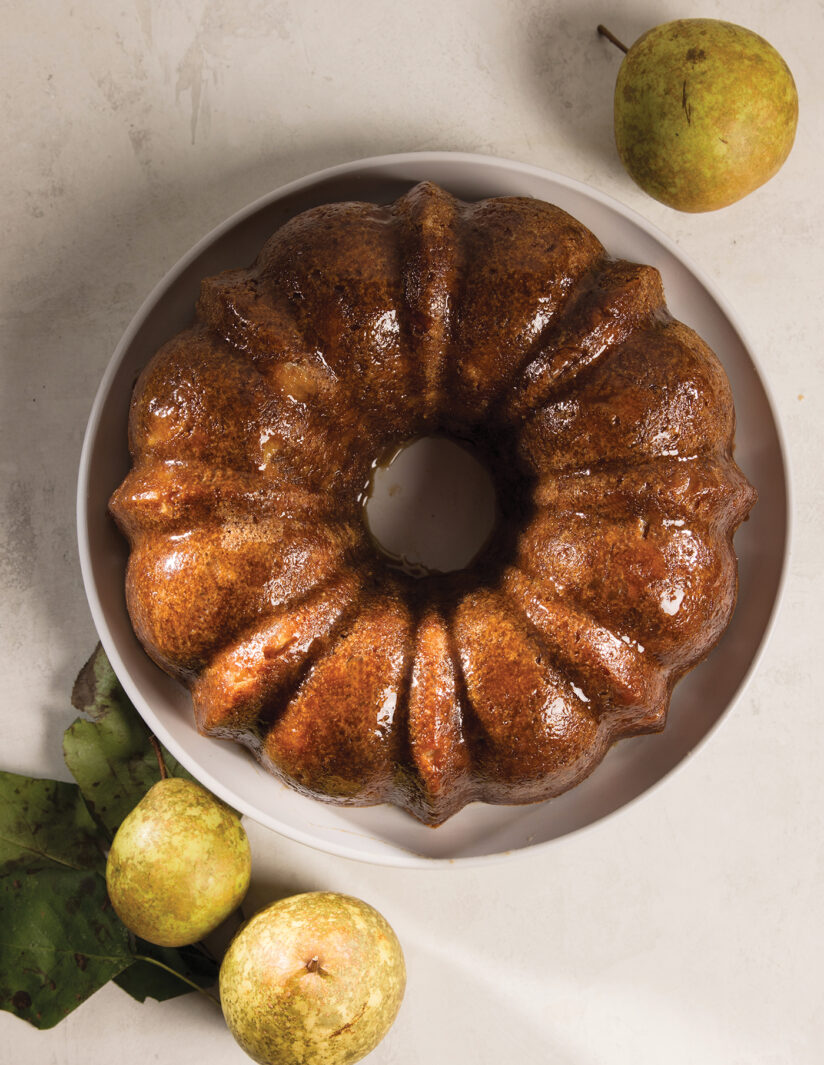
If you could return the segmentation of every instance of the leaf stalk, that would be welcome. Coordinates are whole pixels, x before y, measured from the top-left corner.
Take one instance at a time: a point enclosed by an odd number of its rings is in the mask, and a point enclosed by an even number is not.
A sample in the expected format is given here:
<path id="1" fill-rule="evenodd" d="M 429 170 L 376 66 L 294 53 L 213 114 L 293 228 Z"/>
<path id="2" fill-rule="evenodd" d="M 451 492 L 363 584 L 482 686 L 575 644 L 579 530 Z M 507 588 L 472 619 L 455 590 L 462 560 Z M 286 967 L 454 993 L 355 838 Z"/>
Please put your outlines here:
<path id="1" fill-rule="evenodd" d="M 145 962 L 156 966 L 162 969 L 186 983 L 210 1000 L 216 1006 L 220 1009 L 220 1003 L 218 998 L 189 978 L 155 958 L 146 955 L 138 954 L 132 956 L 137 960 Z"/>

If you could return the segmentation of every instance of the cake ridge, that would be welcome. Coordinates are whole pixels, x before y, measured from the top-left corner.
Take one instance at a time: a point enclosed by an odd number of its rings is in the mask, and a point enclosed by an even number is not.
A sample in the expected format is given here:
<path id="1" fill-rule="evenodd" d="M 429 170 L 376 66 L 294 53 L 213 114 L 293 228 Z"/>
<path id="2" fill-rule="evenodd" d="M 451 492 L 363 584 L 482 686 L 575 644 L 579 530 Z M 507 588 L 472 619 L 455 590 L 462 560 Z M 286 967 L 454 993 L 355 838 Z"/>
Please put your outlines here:
<path id="1" fill-rule="evenodd" d="M 460 261 L 465 264 L 456 294 L 455 327 L 451 336 L 447 379 L 450 413 L 467 423 L 488 417 L 488 410 L 505 394 L 518 372 L 518 368 L 549 322 L 561 311 L 577 278 L 588 272 L 604 253 L 603 246 L 586 228 L 559 207 L 537 200 L 517 197 L 485 200 L 462 205 L 457 233 Z"/>
<path id="2" fill-rule="evenodd" d="M 360 420 L 374 430 L 379 430 L 399 388 L 404 395 L 410 391 L 403 384 L 416 369 L 409 356 L 411 334 L 403 312 L 401 259 L 395 237 L 397 227 L 390 208 L 366 203 L 342 203 L 317 207 L 287 225 L 270 239 L 260 256 L 260 269 L 268 285 L 281 285 L 291 303 L 297 326 L 307 346 L 320 352 L 327 363 L 345 380 L 352 405 L 357 407 Z M 308 252 L 299 257 L 288 250 L 289 227 L 300 222 L 302 236 L 309 250 L 325 239 L 327 259 L 322 270 L 306 261 Z M 315 218 L 323 226 L 315 232 L 311 225 Z M 375 388 L 377 373 L 383 376 L 380 389 Z"/>
<path id="3" fill-rule="evenodd" d="M 196 308 L 197 319 L 210 328 L 245 357 L 264 377 L 268 358 L 276 362 L 305 359 L 311 361 L 312 357 L 298 328 L 292 305 L 282 294 L 270 291 L 262 286 L 258 260 L 248 268 L 224 271 L 202 281 Z"/>
<path id="4" fill-rule="evenodd" d="M 519 602 L 509 586 L 505 583 L 496 589 L 496 595 L 500 598 L 509 614 L 523 626 L 526 635 L 539 651 L 535 662 L 553 674 L 562 690 L 565 689 L 567 696 L 575 699 L 584 713 L 595 721 L 600 729 L 602 725 L 603 709 L 597 696 L 584 676 L 581 667 L 576 665 L 571 676 L 558 667 L 562 657 L 557 645 L 549 631 L 536 622 L 534 615 L 525 602 Z"/>
<path id="5" fill-rule="evenodd" d="M 449 611 L 446 621 L 446 629 L 448 652 L 455 680 L 456 703 L 460 711 L 460 732 L 461 738 L 470 755 L 471 763 L 475 769 L 475 778 L 471 788 L 472 797 L 469 801 L 485 801 L 485 782 L 481 769 L 481 759 L 484 749 L 488 742 L 484 725 L 477 713 L 470 695 L 464 664 L 458 643 L 456 625 L 456 612 L 459 604 L 455 601 Z"/>
<path id="6" fill-rule="evenodd" d="M 654 315 L 666 313 L 660 274 L 654 268 L 606 256 L 591 273 L 585 277 L 575 299 L 554 321 L 543 343 L 521 372 L 522 389 L 513 393 L 509 405 L 509 416 L 514 418 L 526 411 L 541 406 L 550 396 L 574 381 L 575 377 L 618 348 L 635 332 L 646 327 Z"/>
<path id="7" fill-rule="evenodd" d="M 575 677 L 587 703 L 592 703 L 598 722 L 624 712 L 644 710 L 657 717 L 666 704 L 669 671 L 663 665 L 651 670 L 644 668 L 644 660 L 637 641 L 627 638 L 595 619 L 589 611 L 580 608 L 558 596 L 547 596 L 545 590 L 527 575 L 514 567 L 506 575 L 502 590 L 515 610 L 521 613 L 554 662 Z M 572 636 L 579 654 L 586 654 L 585 660 L 580 659 L 564 644 L 559 629 L 565 617 L 574 629 Z M 537 600 L 540 608 L 548 614 L 550 605 L 554 609 L 555 617 L 538 621 L 529 600 Z M 604 637 L 609 640 L 615 658 L 611 659 L 603 647 Z M 617 738 L 621 731 L 612 728 L 611 739 Z M 608 698 L 610 685 L 614 694 L 614 702 Z M 600 682 L 592 673 L 602 673 Z"/>
<path id="8" fill-rule="evenodd" d="M 326 581 L 306 591 L 304 595 L 263 616 L 224 646 L 208 668 L 195 679 L 191 686 L 199 731 L 220 736 L 229 724 L 226 719 L 230 714 L 233 729 L 238 729 L 238 717 L 259 729 L 265 729 L 278 711 L 269 708 L 279 687 L 286 683 L 293 685 L 314 664 L 324 647 L 350 619 L 360 602 L 360 594 L 353 580 L 345 574 L 335 573 Z M 220 700 L 214 690 L 215 680 L 221 684 Z"/>
<path id="9" fill-rule="evenodd" d="M 536 653 L 537 640 L 495 589 L 470 594 L 459 604 L 456 614 L 456 636 L 470 707 L 481 728 L 482 752 L 478 758 L 478 768 L 486 767 L 481 791 L 487 801 L 503 792 L 516 796 L 540 791 L 543 798 L 580 782 L 599 730 L 599 724 L 576 694 L 571 702 L 563 682 Z M 495 657 L 489 656 L 489 628 L 494 628 Z M 483 628 L 475 632 L 479 611 L 484 614 Z M 553 773 L 546 774 L 547 761 L 553 766 Z"/>
<path id="10" fill-rule="evenodd" d="M 667 536 L 658 536 L 659 527 L 650 527 L 642 537 L 645 542 L 659 542 L 650 562 L 651 579 L 646 585 L 642 584 L 646 571 L 643 556 L 619 552 L 618 565 L 626 565 L 629 572 L 623 589 L 624 599 L 613 598 L 611 609 L 620 617 L 627 615 L 622 629 L 644 647 L 646 653 L 669 668 L 680 669 L 684 662 L 701 660 L 718 639 L 729 620 L 735 602 L 736 569 L 734 560 L 730 560 L 726 538 L 711 529 L 699 535 L 691 530 L 667 530 Z M 676 564 L 690 558 L 690 563 L 682 570 L 676 570 Z M 700 579 L 694 578 L 696 560 L 702 567 Z M 615 564 L 610 558 L 604 564 L 615 568 Z"/>
<path id="11" fill-rule="evenodd" d="M 314 639 L 309 647 L 301 656 L 299 664 L 294 676 L 289 678 L 290 690 L 280 694 L 276 707 L 272 705 L 275 692 L 271 685 L 267 690 L 265 709 L 261 715 L 260 722 L 263 732 L 263 742 L 265 743 L 270 732 L 288 709 L 291 702 L 297 698 L 305 682 L 315 668 L 330 652 L 331 647 L 342 631 L 351 625 L 356 611 L 363 607 L 363 597 L 355 592 L 349 600 L 343 604 L 326 628 L 321 637 Z"/>
<path id="12" fill-rule="evenodd" d="M 535 490 L 535 503 L 539 510 L 551 508 L 556 513 L 583 514 L 626 520 L 645 519 L 687 522 L 711 530 L 738 523 L 753 503 L 748 483 L 734 461 L 722 452 L 647 461 L 632 465 L 605 462 L 593 467 L 546 470 Z"/>
<path id="13" fill-rule="evenodd" d="M 397 708 L 397 686 L 406 664 L 403 635 L 408 635 L 408 611 L 400 601 L 381 604 L 376 597 L 369 597 L 348 631 L 340 635 L 334 647 L 326 651 L 314 665 L 267 734 L 263 749 L 266 762 L 306 791 L 321 797 L 343 799 L 356 806 L 391 799 L 394 785 L 395 715 Z M 335 702 L 322 696 L 329 683 L 335 692 Z"/>
<path id="14" fill-rule="evenodd" d="M 518 451 L 532 464 L 539 479 L 546 465 L 555 469 L 594 468 L 604 461 L 631 465 L 652 460 L 721 454 L 728 458 L 734 426 L 729 386 L 716 357 L 682 324 L 668 318 L 629 336 L 619 345 L 609 350 L 605 358 L 586 368 L 576 380 L 524 416 Z M 718 403 L 707 402 L 708 395 Z"/>
<path id="15" fill-rule="evenodd" d="M 594 627 L 610 632 L 629 647 L 637 649 L 641 655 L 649 651 L 638 639 L 627 630 L 610 624 L 608 619 L 600 616 L 592 606 L 575 596 L 575 589 L 565 585 L 561 587 L 557 581 L 530 568 L 522 559 L 519 559 L 506 571 L 516 573 L 536 587 L 545 601 L 563 603 L 578 616 L 586 620 Z M 656 668 L 661 668 L 660 663 L 656 663 Z"/>
<path id="16" fill-rule="evenodd" d="M 292 516 L 323 518 L 331 515 L 329 502 L 319 493 L 308 491 L 295 485 L 273 487 L 263 472 L 212 466 L 198 459 L 151 459 L 141 465 L 140 471 L 133 469 L 113 496 L 111 507 L 121 527 L 127 534 L 150 528 L 171 532 L 176 528 L 191 523 L 219 525 L 221 510 L 227 507 L 244 508 L 250 517 L 261 512 L 264 506 L 270 516 L 284 518 L 287 511 Z M 173 474 L 178 480 L 169 498 L 163 496 L 157 484 Z M 272 504 L 278 504 L 281 513 L 273 512 Z"/>
<path id="17" fill-rule="evenodd" d="M 423 413 L 425 421 L 436 419 L 443 406 L 443 392 L 452 326 L 452 315 L 456 300 L 453 289 L 459 272 L 459 248 L 457 232 L 460 212 L 458 202 L 446 192 L 430 182 L 422 182 L 398 200 L 391 208 L 400 231 L 406 254 L 401 266 L 403 303 L 408 317 L 407 330 L 410 342 L 410 352 L 420 363 L 424 397 Z"/>
<path id="18" fill-rule="evenodd" d="M 427 823 L 441 823 L 455 812 L 471 793 L 470 764 L 463 720 L 465 698 L 461 698 L 459 692 L 460 680 L 452 651 L 450 630 L 441 607 L 429 606 L 421 612 L 416 630 L 409 697 L 408 737 L 410 756 L 420 791 L 417 801 Z"/>

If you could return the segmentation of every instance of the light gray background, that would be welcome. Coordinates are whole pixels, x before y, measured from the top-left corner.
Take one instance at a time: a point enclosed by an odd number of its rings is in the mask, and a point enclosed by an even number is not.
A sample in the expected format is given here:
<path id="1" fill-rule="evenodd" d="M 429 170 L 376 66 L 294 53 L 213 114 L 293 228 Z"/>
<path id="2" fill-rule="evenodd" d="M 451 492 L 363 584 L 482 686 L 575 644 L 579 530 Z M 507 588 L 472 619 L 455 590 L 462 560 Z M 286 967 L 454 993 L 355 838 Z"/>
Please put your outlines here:
<path id="1" fill-rule="evenodd" d="M 66 778 L 60 748 L 73 678 L 95 643 L 76 558 L 73 494 L 83 430 L 97 382 L 123 329 L 152 285 L 202 234 L 248 201 L 306 172 L 362 156 L 430 148 L 490 153 L 542 165 L 590 183 L 635 208 L 665 231 L 713 278 L 746 324 L 774 392 L 790 446 L 796 500 L 794 549 L 786 598 L 771 645 L 749 689 L 708 745 L 650 797 L 581 834 L 491 868 L 400 872 L 318 854 L 249 824 L 255 856 L 254 906 L 285 892 L 319 888 L 350 892 L 371 901 L 392 921 L 406 949 L 410 986 L 398 1022 L 369 1062 L 432 1065 L 456 1061 L 628 1065 L 809 1065 L 821 1061 L 823 969 L 821 647 L 821 417 L 824 249 L 819 161 L 824 131 L 824 11 L 817 1 L 705 3 L 693 12 L 678 4 L 452 0 L 313 2 L 306 0 L 126 0 L 122 2 L 0 2 L 2 25 L 2 390 L 0 396 L 0 633 L 3 673 L 0 769 Z M 593 32 L 602 20 L 628 42 L 655 23 L 691 14 L 728 18 L 762 32 L 788 60 L 800 90 L 801 116 L 796 147 L 779 176 L 746 200 L 717 214 L 682 216 L 645 197 L 622 172 L 611 141 L 611 95 L 621 56 Z M 244 1062 L 217 1013 L 199 997 L 140 1006 L 111 984 L 50 1033 L 38 1033 L 14 1017 L 0 1014 L 0 1060 L 65 1065 Z"/>

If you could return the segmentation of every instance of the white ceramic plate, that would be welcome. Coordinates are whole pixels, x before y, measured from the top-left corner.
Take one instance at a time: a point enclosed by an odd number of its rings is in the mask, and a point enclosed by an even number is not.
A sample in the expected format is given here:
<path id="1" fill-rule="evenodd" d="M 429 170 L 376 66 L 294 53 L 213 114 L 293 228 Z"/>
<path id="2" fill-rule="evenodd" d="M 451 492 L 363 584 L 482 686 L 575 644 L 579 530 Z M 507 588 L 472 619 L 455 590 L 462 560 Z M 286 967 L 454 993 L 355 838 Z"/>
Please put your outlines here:
<path id="1" fill-rule="evenodd" d="M 78 486 L 78 536 L 83 578 L 93 617 L 103 645 L 121 682 L 148 724 L 173 753 L 207 787 L 252 818 L 293 839 L 342 856 L 384 864 L 414 866 L 441 860 L 484 861 L 527 847 L 540 846 L 601 819 L 646 792 L 686 758 L 709 733 L 740 694 L 766 641 L 781 590 L 789 539 L 789 487 L 780 432 L 765 385 L 735 317 L 710 283 L 663 234 L 621 204 L 571 179 L 524 164 L 465 154 L 434 152 L 381 157 L 340 166 L 296 181 L 248 206 L 202 239 L 169 273 L 147 298 L 117 347 L 98 390 L 85 436 Z M 588 226 L 612 254 L 658 267 L 672 313 L 695 329 L 718 354 L 731 380 L 738 420 L 736 459 L 759 491 L 759 502 L 735 539 L 740 565 L 739 599 L 733 621 L 715 652 L 676 687 L 665 733 L 619 742 L 589 779 L 560 798 L 533 806 L 495 807 L 472 804 L 440 828 L 430 829 L 390 806 L 346 810 L 300 796 L 264 772 L 242 747 L 197 735 L 188 693 L 151 663 L 134 636 L 125 607 L 123 588 L 127 548 L 107 514 L 107 500 L 128 470 L 127 413 L 134 379 L 160 344 L 190 323 L 200 278 L 249 263 L 272 231 L 294 214 L 325 202 L 356 199 L 387 203 L 423 179 L 431 179 L 467 201 L 501 195 L 531 195 L 559 205 Z"/>

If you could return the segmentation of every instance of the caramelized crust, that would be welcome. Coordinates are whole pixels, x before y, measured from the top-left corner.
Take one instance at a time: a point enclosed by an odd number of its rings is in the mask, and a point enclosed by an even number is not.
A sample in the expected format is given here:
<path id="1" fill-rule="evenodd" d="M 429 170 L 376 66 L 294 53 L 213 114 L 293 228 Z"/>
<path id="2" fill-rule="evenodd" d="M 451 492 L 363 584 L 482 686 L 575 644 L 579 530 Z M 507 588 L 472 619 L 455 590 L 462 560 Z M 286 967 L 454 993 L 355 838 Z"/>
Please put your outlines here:
<path id="1" fill-rule="evenodd" d="M 590 231 L 557 207 L 522 197 L 465 204 L 425 182 L 389 206 L 338 202 L 293 218 L 267 241 L 254 265 L 203 280 L 195 325 L 162 347 L 137 382 L 128 425 L 133 468 L 109 506 L 132 548 L 125 591 L 134 629 L 155 662 L 190 686 L 200 731 L 244 743 L 267 768 L 305 794 L 345 804 L 397 803 L 428 824 L 440 824 L 468 802 L 527 803 L 556 796 L 587 777 L 616 738 L 663 728 L 672 684 L 709 652 L 729 621 L 737 593 L 732 536 L 756 497 L 732 458 L 734 413 L 729 384 L 716 356 L 689 328 L 669 317 L 656 269 L 611 258 Z M 486 551 L 464 572 L 416 580 L 393 571 L 378 557 L 361 520 L 363 495 L 373 465 L 413 438 L 441 431 L 474 443 L 496 480 L 502 519 Z"/>

